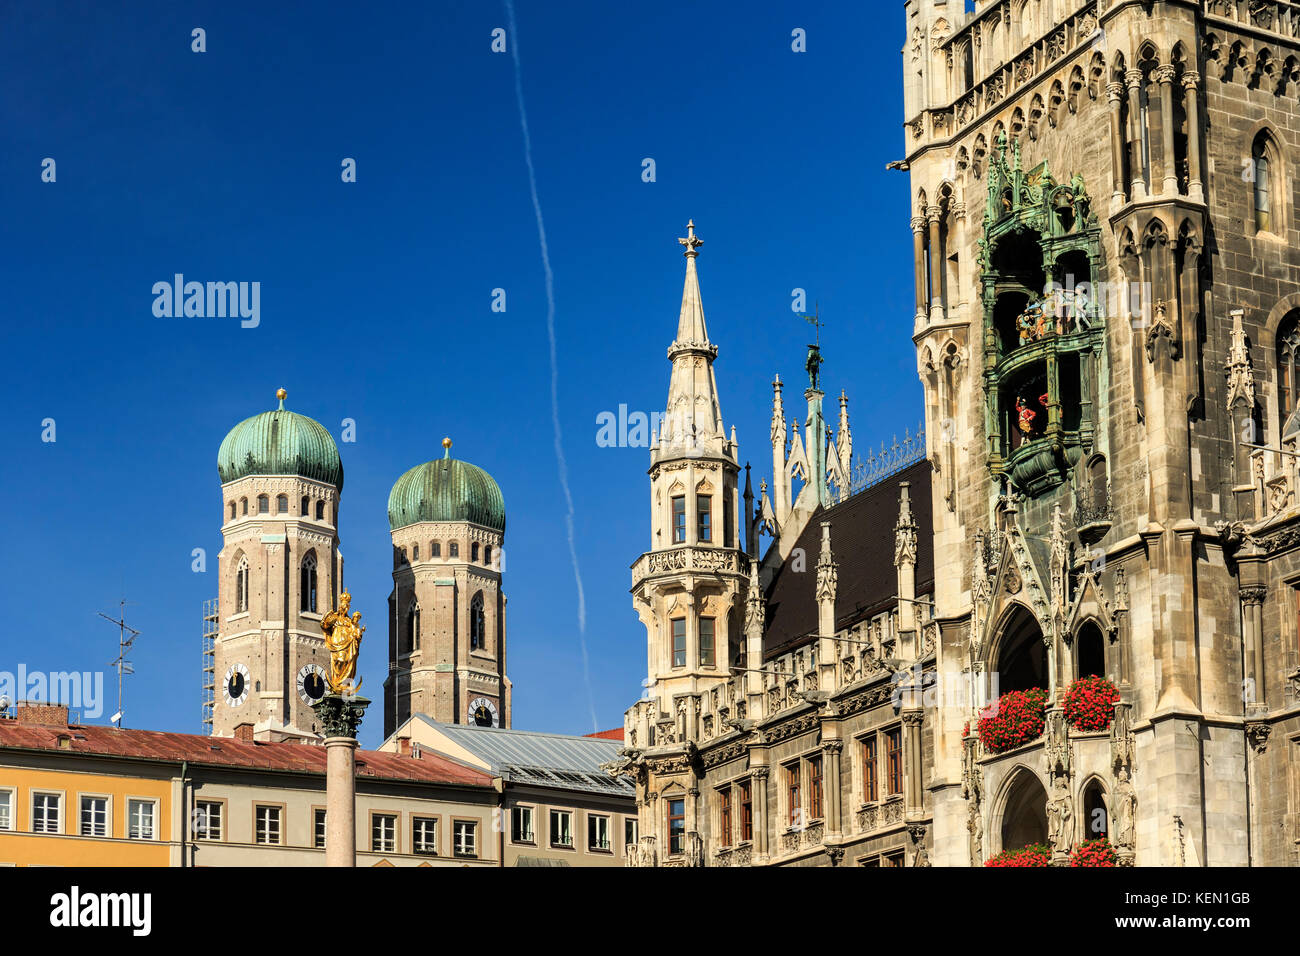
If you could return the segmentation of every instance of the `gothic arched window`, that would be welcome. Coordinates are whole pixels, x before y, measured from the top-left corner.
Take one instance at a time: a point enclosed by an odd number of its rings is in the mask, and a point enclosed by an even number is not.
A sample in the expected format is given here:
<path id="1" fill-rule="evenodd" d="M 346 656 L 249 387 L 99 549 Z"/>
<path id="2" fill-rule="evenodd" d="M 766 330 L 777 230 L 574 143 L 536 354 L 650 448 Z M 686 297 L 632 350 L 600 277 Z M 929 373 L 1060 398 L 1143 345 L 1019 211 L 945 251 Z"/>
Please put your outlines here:
<path id="1" fill-rule="evenodd" d="M 430 557 L 441 557 L 441 547 L 440 542 L 436 541 L 430 542 Z"/>
<path id="2" fill-rule="evenodd" d="M 233 500 L 229 504 L 229 516 L 231 520 L 236 519 L 236 504 Z"/>
<path id="3" fill-rule="evenodd" d="M 479 555 L 479 542 L 471 542 L 471 561 L 477 562 Z"/>
<path id="4" fill-rule="evenodd" d="M 245 498 L 241 498 L 241 514 L 246 515 L 248 514 L 248 500 L 245 496 Z"/>
<path id="5" fill-rule="evenodd" d="M 300 575 L 300 608 L 301 612 L 316 613 L 317 609 L 317 560 L 314 550 L 308 552 L 302 561 Z"/>
<path id="6" fill-rule="evenodd" d="M 1300 310 L 1287 315 L 1279 326 L 1277 336 L 1278 402 L 1278 419 L 1279 429 L 1285 429 L 1286 422 L 1296 408 L 1297 358 L 1300 353 Z"/>
<path id="7" fill-rule="evenodd" d="M 470 610 L 470 628 L 471 650 L 485 649 L 485 626 L 484 603 L 482 591 L 475 594 L 471 601 Z"/>
<path id="8" fill-rule="evenodd" d="M 421 610 L 418 602 L 414 602 L 408 612 L 408 629 L 412 650 L 419 650 L 421 638 Z"/>
<path id="9" fill-rule="evenodd" d="M 449 542 L 449 557 L 454 558 L 459 558 L 459 544 L 455 541 Z"/>
<path id="10" fill-rule="evenodd" d="M 1253 205 L 1255 228 L 1257 232 L 1276 233 L 1276 188 L 1275 183 L 1278 178 L 1277 150 L 1268 131 L 1261 131 L 1253 140 L 1251 152 L 1251 175 L 1253 187 Z"/>
<path id="11" fill-rule="evenodd" d="M 317 520 L 324 520 L 325 514 L 325 504 L 323 500 L 318 500 L 316 503 L 316 511 L 315 516 Z"/>
<path id="12" fill-rule="evenodd" d="M 302 496 L 301 501 L 300 514 L 305 517 L 310 515 L 310 500 L 308 496 Z"/>
<path id="13" fill-rule="evenodd" d="M 257 512 L 260 514 L 265 514 L 269 513 L 269 497 L 266 495 L 260 495 L 257 499 Z"/>
<path id="14" fill-rule="evenodd" d="M 413 544 L 412 553 L 412 561 L 420 561 L 420 550 L 418 542 Z"/>
<path id="15" fill-rule="evenodd" d="M 286 514 L 288 511 L 288 497 L 284 494 L 278 495 L 276 500 L 277 514 Z"/>
<path id="16" fill-rule="evenodd" d="M 239 561 L 236 573 L 236 613 L 248 612 L 249 596 L 249 563 L 246 556 Z"/>
<path id="17" fill-rule="evenodd" d="M 491 568 L 492 565 L 492 545 L 484 545 L 483 552 L 483 563 Z"/>

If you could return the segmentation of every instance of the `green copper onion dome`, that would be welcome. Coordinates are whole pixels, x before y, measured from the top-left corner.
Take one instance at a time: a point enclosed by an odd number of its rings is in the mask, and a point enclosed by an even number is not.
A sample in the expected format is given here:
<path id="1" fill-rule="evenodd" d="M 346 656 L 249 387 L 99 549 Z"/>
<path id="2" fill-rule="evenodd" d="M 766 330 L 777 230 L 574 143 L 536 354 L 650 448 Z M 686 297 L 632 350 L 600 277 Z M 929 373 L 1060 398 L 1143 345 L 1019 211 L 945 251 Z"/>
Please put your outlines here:
<path id="1" fill-rule="evenodd" d="M 249 418 L 235 426 L 220 444 L 217 464 L 222 484 L 251 475 L 293 475 L 324 482 L 342 490 L 343 470 L 338 449 L 330 433 L 314 419 L 284 409 L 285 389 L 276 392 L 280 407 Z"/>
<path id="2" fill-rule="evenodd" d="M 505 510 L 503 496 L 495 480 L 486 472 L 474 465 L 450 458 L 451 439 L 443 439 L 444 458 L 425 463 L 408 470 L 395 483 L 389 496 L 388 511 L 390 526 L 393 531 L 421 521 L 468 521 L 505 533 Z"/>

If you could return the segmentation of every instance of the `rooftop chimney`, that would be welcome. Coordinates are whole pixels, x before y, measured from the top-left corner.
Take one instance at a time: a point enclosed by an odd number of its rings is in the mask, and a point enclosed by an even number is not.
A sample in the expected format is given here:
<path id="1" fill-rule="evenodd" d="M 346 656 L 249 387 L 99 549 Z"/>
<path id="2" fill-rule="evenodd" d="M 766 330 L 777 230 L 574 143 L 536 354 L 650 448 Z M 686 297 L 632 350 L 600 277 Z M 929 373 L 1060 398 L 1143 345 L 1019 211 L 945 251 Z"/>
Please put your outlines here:
<path id="1" fill-rule="evenodd" d="M 234 730 L 235 739 L 244 742 L 254 743 L 254 724 L 245 722 L 237 725 Z"/>
<path id="2" fill-rule="evenodd" d="M 59 704 L 54 704 L 32 701 L 19 701 L 16 706 L 16 717 L 19 723 L 39 725 L 68 727 L 68 706 Z"/>

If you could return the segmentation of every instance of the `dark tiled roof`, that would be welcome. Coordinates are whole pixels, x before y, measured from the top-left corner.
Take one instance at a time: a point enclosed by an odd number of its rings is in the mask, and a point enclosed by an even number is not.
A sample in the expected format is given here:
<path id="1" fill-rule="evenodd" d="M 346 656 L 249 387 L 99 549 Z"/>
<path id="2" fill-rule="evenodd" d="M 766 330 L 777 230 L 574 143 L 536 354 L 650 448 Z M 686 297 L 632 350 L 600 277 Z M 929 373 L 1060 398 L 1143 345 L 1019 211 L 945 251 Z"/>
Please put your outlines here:
<path id="1" fill-rule="evenodd" d="M 324 746 L 307 743 L 244 742 L 232 738 L 74 724 L 66 727 L 28 724 L 13 720 L 0 720 L 0 748 L 16 748 L 95 756 L 135 758 L 236 769 L 286 771 L 325 775 L 326 755 Z M 418 757 L 360 750 L 356 752 L 357 777 L 431 783 L 456 784 L 489 787 L 493 783 L 490 775 L 427 752 Z M 60 737 L 67 739 L 60 747 Z"/>
<path id="2" fill-rule="evenodd" d="M 894 606 L 897 583 L 894 554 L 900 483 L 908 480 L 911 508 L 917 527 L 916 594 L 932 593 L 934 576 L 931 525 L 931 465 L 925 459 L 834 506 L 816 511 L 794 545 L 805 552 L 805 570 L 795 572 L 789 559 L 782 565 L 767 591 L 767 625 L 764 640 L 764 659 L 771 659 L 805 643 L 817 633 L 817 606 L 815 596 L 816 564 L 821 547 L 821 521 L 831 521 L 831 546 L 838 568 L 835 609 L 837 630 Z"/>

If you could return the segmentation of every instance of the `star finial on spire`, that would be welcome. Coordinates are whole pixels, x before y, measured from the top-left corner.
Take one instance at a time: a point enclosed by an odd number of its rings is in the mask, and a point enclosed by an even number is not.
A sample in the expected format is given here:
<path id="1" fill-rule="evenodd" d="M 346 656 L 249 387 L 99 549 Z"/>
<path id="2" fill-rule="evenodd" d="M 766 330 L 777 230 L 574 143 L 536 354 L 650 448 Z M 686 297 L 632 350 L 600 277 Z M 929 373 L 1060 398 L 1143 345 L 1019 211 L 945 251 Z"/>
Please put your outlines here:
<path id="1" fill-rule="evenodd" d="M 693 257 L 697 255 L 697 247 L 701 245 L 703 240 L 699 238 L 695 235 L 694 228 L 693 219 L 688 221 L 688 236 L 684 238 L 678 238 L 679 243 L 687 248 L 684 256 Z"/>

